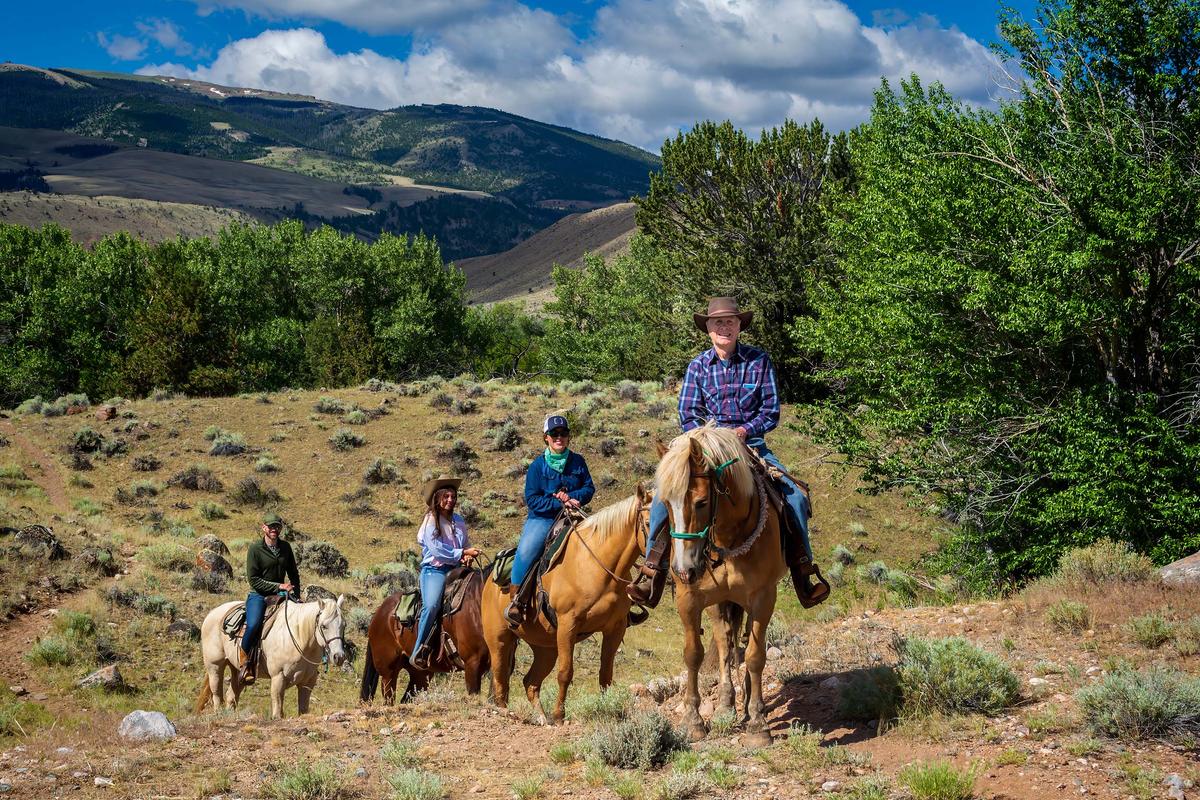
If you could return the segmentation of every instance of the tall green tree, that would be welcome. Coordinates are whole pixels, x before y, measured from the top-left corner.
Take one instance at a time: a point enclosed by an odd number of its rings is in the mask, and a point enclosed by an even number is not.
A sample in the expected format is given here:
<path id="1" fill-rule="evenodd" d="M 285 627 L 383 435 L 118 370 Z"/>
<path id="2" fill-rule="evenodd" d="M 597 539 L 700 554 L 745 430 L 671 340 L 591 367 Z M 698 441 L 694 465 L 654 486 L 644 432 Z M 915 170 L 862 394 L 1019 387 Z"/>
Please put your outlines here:
<path id="1" fill-rule="evenodd" d="M 703 122 L 662 145 L 662 170 L 652 175 L 648 196 L 638 199 L 637 224 L 670 256 L 660 281 L 689 308 L 702 308 L 705 297 L 736 292 L 743 305 L 756 311 L 753 340 L 767 349 L 779 367 L 782 390 L 791 398 L 804 396 L 816 354 L 808 344 L 789 337 L 788 326 L 795 318 L 814 314 L 808 295 L 814 286 L 828 278 L 835 265 L 827 234 L 829 199 L 854 185 L 845 135 L 831 136 L 818 120 L 804 126 L 788 119 L 779 127 L 764 131 L 757 140 L 728 123 Z"/>
<path id="2" fill-rule="evenodd" d="M 1200 369 L 1195 340 L 1200 326 L 1200 136 L 1200 5 L 1182 0 L 1043 2 L 1035 24 L 1008 13 L 1002 23 L 1012 73 L 1026 76 L 1015 97 L 993 112 L 966 109 L 937 85 L 927 90 L 914 78 L 896 92 L 886 85 L 878 94 L 870 123 L 852 141 L 859 190 L 842 207 L 834 228 L 842 271 L 841 280 L 817 288 L 815 319 L 800 319 L 792 330 L 798 341 L 822 347 L 837 402 L 816 419 L 822 431 L 882 486 L 904 485 L 942 494 L 947 513 L 962 523 L 967 544 L 992 549 L 1005 569 L 1022 575 L 1048 570 L 1062 549 L 1107 536 L 1131 542 L 1163 562 L 1200 547 Z"/>

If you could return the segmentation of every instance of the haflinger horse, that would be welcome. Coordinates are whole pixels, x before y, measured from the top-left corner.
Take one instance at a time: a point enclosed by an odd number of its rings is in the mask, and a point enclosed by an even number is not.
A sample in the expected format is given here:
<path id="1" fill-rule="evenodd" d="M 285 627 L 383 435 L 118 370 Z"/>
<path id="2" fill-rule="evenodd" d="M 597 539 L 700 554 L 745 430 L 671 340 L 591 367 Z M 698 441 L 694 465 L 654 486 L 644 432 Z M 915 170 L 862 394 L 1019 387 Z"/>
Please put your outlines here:
<path id="1" fill-rule="evenodd" d="M 261 642 L 257 674 L 259 681 L 264 675 L 270 678 L 271 718 L 282 719 L 284 692 L 290 685 L 297 688 L 298 714 L 307 714 L 323 654 L 337 667 L 347 660 L 344 645 L 344 623 L 341 613 L 344 596 L 339 596 L 336 600 L 324 599 L 303 603 L 282 599 L 273 626 Z M 239 642 L 226 634 L 222 627 L 228 612 L 242 601 L 224 603 L 208 613 L 201 627 L 201 640 L 206 677 L 195 706 L 196 714 L 203 712 L 212 699 L 215 709 L 236 708 L 243 687 L 238 670 Z M 224 670 L 230 668 L 231 697 L 227 697 L 224 690 Z"/>
<path id="2" fill-rule="evenodd" d="M 456 667 L 441 660 L 431 661 L 429 670 L 416 670 L 408 659 L 416 647 L 416 625 L 403 626 L 396 618 L 395 609 L 403 593 L 397 592 L 386 598 L 374 613 L 369 624 L 365 665 L 360 691 L 360 700 L 365 703 L 371 702 L 381 679 L 383 700 L 386 705 L 393 705 L 398 677 L 401 670 L 408 672 L 409 681 L 400 702 L 408 702 L 415 692 L 427 689 L 430 677 L 436 672 L 452 672 Z M 469 581 L 459 610 L 450 616 L 442 618 L 442 625 L 453 641 L 464 664 L 466 688 L 470 694 L 479 694 L 483 675 L 489 669 L 490 659 L 483 637 L 480 610 L 480 600 L 483 578 L 481 570 L 470 569 L 465 580 Z"/>
<path id="3" fill-rule="evenodd" d="M 714 427 L 712 423 L 677 436 L 663 452 L 656 473 L 659 496 L 668 507 L 672 538 L 671 571 L 675 581 L 677 609 L 685 632 L 684 658 L 687 669 L 684 724 L 692 741 L 706 737 L 707 728 L 699 713 L 698 672 L 704 657 L 701 614 L 707 608 L 714 630 L 720 676 L 717 712 L 733 711 L 738 632 L 744 611 L 749 623 L 749 639 L 745 653 L 746 678 L 742 693 L 741 719 L 746 726 L 748 744 L 755 747 L 771 743 L 765 719 L 761 677 L 766 659 L 765 634 L 776 603 L 777 582 L 788 572 L 781 546 L 780 521 L 775 507 L 767 500 L 765 487 L 750 465 L 751 454 L 732 429 Z"/>
<path id="4" fill-rule="evenodd" d="M 535 658 L 523 681 L 527 697 L 538 716 L 539 725 L 548 722 L 540 700 L 540 686 L 557 662 L 558 695 L 552 719 L 557 723 L 563 722 L 568 689 L 574 674 L 574 644 L 597 632 L 602 634 L 599 686 L 603 689 L 612 684 L 614 659 L 628 626 L 631 602 L 625 592 L 633 565 L 644 547 L 648 518 L 649 496 L 639 483 L 636 494 L 602 510 L 581 522 L 563 545 L 555 564 L 541 580 L 558 623 L 555 628 L 540 610 L 514 631 L 502 616 L 510 598 L 508 592 L 500 589 L 489 577 L 483 588 L 482 607 L 483 633 L 491 655 L 494 703 L 507 709 L 510 680 L 518 638 L 530 644 Z"/>

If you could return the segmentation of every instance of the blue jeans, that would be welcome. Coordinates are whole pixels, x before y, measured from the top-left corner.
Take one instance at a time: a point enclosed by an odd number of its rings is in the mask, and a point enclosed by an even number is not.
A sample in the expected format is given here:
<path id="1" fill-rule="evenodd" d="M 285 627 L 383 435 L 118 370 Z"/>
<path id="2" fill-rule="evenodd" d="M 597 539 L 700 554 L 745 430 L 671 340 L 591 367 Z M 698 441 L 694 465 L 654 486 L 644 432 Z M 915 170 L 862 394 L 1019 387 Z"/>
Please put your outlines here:
<path id="1" fill-rule="evenodd" d="M 528 516 L 524 524 L 517 547 L 511 573 L 511 583 L 519 586 L 526 576 L 529 570 L 541 555 L 550 531 L 556 519 Z"/>
<path id="2" fill-rule="evenodd" d="M 241 649 L 247 653 L 259 644 L 263 623 L 267 598 L 256 592 L 251 592 L 247 597 L 245 605 L 246 616 L 245 621 L 246 628 L 241 643 Z"/>
<path id="3" fill-rule="evenodd" d="M 418 646 L 424 641 L 430 626 L 439 618 L 443 597 L 443 592 L 447 574 L 454 566 L 446 566 L 438 567 L 431 565 L 423 565 L 420 572 L 420 588 L 422 604 L 417 633 L 417 642 Z"/>
<path id="4" fill-rule="evenodd" d="M 784 476 L 776 485 L 792 513 L 793 519 L 798 521 L 805 550 L 811 559 L 812 553 L 808 529 L 808 518 L 812 514 L 806 497 L 796 484 Z M 667 507 L 656 494 L 650 509 L 649 532 L 646 549 L 647 556 L 656 537 L 668 523 Z M 758 454 L 768 463 L 781 469 L 785 469 L 779 460 L 769 449 L 761 437 L 746 440 L 747 446 Z"/>

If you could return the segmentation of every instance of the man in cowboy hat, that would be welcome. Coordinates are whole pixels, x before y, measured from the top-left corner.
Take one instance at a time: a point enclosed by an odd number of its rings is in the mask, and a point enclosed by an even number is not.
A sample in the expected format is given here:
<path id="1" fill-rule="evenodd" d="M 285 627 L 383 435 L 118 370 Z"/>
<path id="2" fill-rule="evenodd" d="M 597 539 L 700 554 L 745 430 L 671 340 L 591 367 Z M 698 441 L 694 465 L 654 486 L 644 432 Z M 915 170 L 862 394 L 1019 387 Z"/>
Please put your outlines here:
<path id="1" fill-rule="evenodd" d="M 426 481 L 420 492 L 428 510 L 418 530 L 417 538 L 422 554 L 419 584 L 422 603 L 416 640 L 417 646 L 410 663 L 417 669 L 427 669 L 435 651 L 429 639 L 440 614 L 446 577 L 455 566 L 468 563 L 480 554 L 480 550 L 469 545 L 466 520 L 454 511 L 462 478 L 443 477 Z"/>
<path id="2" fill-rule="evenodd" d="M 692 315 L 697 328 L 708 335 L 713 347 L 693 359 L 687 367 L 681 388 L 678 408 L 681 427 L 685 433 L 713 419 L 718 426 L 733 428 L 746 446 L 785 475 L 776 483 L 788 506 L 795 537 L 786 537 L 788 561 L 797 595 L 807 608 L 827 598 L 828 586 L 822 582 L 815 584 L 810 580 L 814 571 L 808 533 L 809 503 L 806 492 L 797 485 L 765 443 L 764 436 L 778 425 L 780 414 L 775 372 L 769 357 L 761 350 L 738 342 L 740 332 L 752 323 L 753 311 L 741 311 L 734 297 L 710 298 L 707 312 Z M 670 539 L 662 535 L 667 523 L 667 507 L 657 499 L 652 503 L 646 560 L 638 581 L 629 588 L 629 596 L 637 602 L 654 607 L 661 595 L 666 575 L 664 561 Z"/>
<path id="3" fill-rule="evenodd" d="M 299 598 L 300 582 L 295 557 L 289 543 L 280 538 L 285 523 L 277 513 L 268 513 L 262 519 L 260 527 L 262 538 L 248 547 L 246 573 L 252 591 L 247 595 L 245 630 L 240 646 L 240 678 L 245 685 L 254 683 L 257 658 L 250 655 L 257 652 L 268 599 L 284 592 Z"/>

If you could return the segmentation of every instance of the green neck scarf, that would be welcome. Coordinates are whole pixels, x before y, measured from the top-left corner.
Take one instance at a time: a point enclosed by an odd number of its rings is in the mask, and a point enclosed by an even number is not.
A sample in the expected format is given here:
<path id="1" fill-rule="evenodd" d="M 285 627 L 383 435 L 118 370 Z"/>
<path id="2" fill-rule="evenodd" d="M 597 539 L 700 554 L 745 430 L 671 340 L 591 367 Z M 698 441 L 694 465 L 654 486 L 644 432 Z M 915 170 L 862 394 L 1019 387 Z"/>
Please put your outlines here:
<path id="1" fill-rule="evenodd" d="M 570 452 L 569 449 L 565 449 L 561 454 L 555 454 L 548 446 L 544 452 L 544 458 L 548 466 L 553 470 L 561 474 L 563 471 Z"/>

